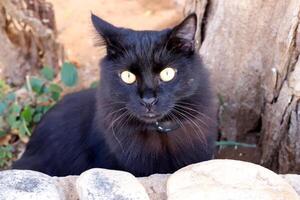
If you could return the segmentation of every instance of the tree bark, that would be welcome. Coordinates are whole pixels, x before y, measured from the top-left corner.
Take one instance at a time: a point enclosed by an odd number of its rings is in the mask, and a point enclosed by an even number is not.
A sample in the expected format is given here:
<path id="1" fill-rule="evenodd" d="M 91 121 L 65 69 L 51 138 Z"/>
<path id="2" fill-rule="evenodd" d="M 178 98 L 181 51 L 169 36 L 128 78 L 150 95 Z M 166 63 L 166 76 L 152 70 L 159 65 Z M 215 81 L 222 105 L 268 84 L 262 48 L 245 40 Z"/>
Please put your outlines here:
<path id="1" fill-rule="evenodd" d="M 30 73 L 34 73 L 36 69 L 46 66 L 57 68 L 63 59 L 63 49 L 61 45 L 56 42 L 56 29 L 54 16 L 54 12 L 51 5 L 43 0 L 0 0 L 0 44 L 1 48 L 0 55 L 0 76 L 4 77 L 8 83 L 15 85 L 21 85 L 24 81 L 26 74 Z"/>
<path id="2" fill-rule="evenodd" d="M 198 49 L 204 63 L 211 70 L 211 77 L 220 101 L 220 109 L 219 116 L 222 138 L 225 139 L 259 143 L 261 150 L 260 163 L 265 166 L 281 173 L 300 173 L 300 61 L 299 57 L 300 51 L 300 33 L 299 28 L 300 0 L 244 0 L 240 1 L 232 0 L 221 1 L 217 0 L 188 0 L 186 6 L 186 13 L 196 12 L 199 18 L 199 27 L 197 35 Z"/>

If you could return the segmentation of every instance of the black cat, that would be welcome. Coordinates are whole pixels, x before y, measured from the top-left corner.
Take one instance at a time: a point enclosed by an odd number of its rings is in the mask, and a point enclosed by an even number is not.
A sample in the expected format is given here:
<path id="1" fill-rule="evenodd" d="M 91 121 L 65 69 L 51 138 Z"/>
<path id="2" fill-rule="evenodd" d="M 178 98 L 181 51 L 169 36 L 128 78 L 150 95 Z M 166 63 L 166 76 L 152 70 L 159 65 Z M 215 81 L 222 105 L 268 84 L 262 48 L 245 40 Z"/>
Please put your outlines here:
<path id="1" fill-rule="evenodd" d="M 91 168 L 102 168 L 122 170 L 127 171 L 137 176 L 145 176 L 155 173 L 171 173 L 186 165 L 211 159 L 213 155 L 215 138 L 217 130 L 216 121 L 216 112 L 207 72 L 203 67 L 199 55 L 195 52 L 194 41 L 197 24 L 196 14 L 191 14 L 184 21 L 174 28 L 160 31 L 137 31 L 116 27 L 94 15 L 91 16 L 93 24 L 100 35 L 108 53 L 101 61 L 101 72 L 100 83 L 98 88 L 67 95 L 45 115 L 35 130 L 22 158 L 14 163 L 13 168 L 18 169 L 29 169 L 39 171 L 54 176 L 77 175 Z"/>

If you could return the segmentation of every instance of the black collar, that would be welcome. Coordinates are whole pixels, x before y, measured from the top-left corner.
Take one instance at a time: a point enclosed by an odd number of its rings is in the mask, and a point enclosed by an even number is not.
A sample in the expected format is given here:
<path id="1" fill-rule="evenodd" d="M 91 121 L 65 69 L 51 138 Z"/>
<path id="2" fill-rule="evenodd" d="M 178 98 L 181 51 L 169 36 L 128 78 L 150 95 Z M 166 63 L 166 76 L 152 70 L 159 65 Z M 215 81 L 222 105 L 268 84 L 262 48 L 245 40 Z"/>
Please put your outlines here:
<path id="1" fill-rule="evenodd" d="M 153 123 L 150 127 L 150 130 L 154 130 L 160 133 L 164 133 L 166 134 L 179 128 L 180 127 L 176 122 L 170 121 L 163 121 L 161 122 L 157 122 Z"/>

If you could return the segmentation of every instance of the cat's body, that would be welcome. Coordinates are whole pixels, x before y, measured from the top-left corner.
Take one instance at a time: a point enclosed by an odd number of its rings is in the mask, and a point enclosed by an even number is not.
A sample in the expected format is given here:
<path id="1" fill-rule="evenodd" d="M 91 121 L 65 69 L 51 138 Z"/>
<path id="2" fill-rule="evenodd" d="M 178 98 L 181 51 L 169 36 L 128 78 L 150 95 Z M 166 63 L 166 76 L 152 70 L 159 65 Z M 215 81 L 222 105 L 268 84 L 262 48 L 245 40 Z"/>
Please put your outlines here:
<path id="1" fill-rule="evenodd" d="M 137 176 L 145 176 L 155 173 L 171 173 L 186 165 L 211 159 L 214 151 L 214 143 L 217 131 L 216 122 L 216 111 L 213 102 L 207 72 L 202 66 L 199 56 L 194 51 L 194 38 L 196 23 L 195 15 L 191 15 L 185 21 L 175 28 L 162 31 L 135 31 L 115 27 L 94 16 L 92 20 L 98 32 L 102 36 L 107 47 L 108 55 L 102 60 L 100 84 L 98 88 L 83 91 L 65 96 L 60 102 L 45 115 L 35 130 L 22 158 L 12 166 L 17 169 L 32 169 L 56 176 L 77 175 L 90 168 L 104 168 L 128 171 Z"/>

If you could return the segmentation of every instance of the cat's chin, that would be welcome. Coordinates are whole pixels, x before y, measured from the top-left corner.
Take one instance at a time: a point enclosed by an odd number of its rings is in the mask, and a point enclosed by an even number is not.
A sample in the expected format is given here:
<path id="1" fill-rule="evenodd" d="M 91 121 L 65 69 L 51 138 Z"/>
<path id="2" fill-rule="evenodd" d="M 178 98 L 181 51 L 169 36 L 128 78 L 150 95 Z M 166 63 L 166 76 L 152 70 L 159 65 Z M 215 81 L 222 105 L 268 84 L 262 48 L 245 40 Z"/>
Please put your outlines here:
<path id="1" fill-rule="evenodd" d="M 139 118 L 142 122 L 150 124 L 154 123 L 162 119 L 163 117 L 163 115 L 154 115 L 148 116 L 150 115 L 143 115 L 145 116 L 140 116 Z"/>

